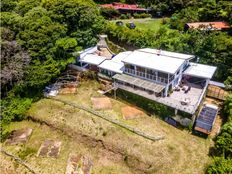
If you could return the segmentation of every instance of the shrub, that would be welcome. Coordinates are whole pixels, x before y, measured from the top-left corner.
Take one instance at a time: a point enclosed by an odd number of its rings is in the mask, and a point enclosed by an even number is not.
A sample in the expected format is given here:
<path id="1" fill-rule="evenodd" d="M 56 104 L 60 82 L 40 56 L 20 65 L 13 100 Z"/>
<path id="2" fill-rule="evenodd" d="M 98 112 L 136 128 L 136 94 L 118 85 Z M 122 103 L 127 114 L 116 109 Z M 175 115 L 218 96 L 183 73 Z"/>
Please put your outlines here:
<path id="1" fill-rule="evenodd" d="M 123 14 L 121 14 L 120 17 L 120 19 L 127 19 L 127 15 Z"/>
<path id="2" fill-rule="evenodd" d="M 34 154 L 38 151 L 37 150 L 33 148 L 26 147 L 26 148 L 20 151 L 19 152 L 18 154 L 20 158 L 24 160 L 24 158 L 25 160 L 27 156 Z"/>
<path id="3" fill-rule="evenodd" d="M 144 13 L 138 14 L 140 13 L 135 13 L 133 14 L 134 18 L 145 18 L 152 17 L 152 15 L 148 13 Z"/>
<path id="4" fill-rule="evenodd" d="M 219 135 L 217 136 L 215 146 L 217 150 L 217 152 L 221 155 L 222 155 L 226 158 L 230 157 L 231 159 L 232 157 L 232 121 L 229 122 L 224 125 L 223 126 Z"/>
<path id="5" fill-rule="evenodd" d="M 1 135 L 0 139 L 1 141 L 0 142 L 2 143 L 7 139 L 11 132 L 5 130 L 1 130 Z"/>
<path id="6" fill-rule="evenodd" d="M 227 174 L 232 173 L 232 159 L 226 159 L 222 157 L 217 157 L 213 159 L 215 160 L 214 161 L 213 164 L 210 165 L 206 172 L 208 174 Z"/>
<path id="7" fill-rule="evenodd" d="M 2 104 L 2 113 L 1 124 L 2 126 L 6 125 L 12 121 L 12 120 L 16 120 L 18 121 L 24 119 L 25 114 L 27 110 L 28 109 L 30 108 L 32 101 L 32 99 L 26 98 L 10 97 L 12 98 L 8 98 L 3 101 L 2 100 L 1 106 Z"/>

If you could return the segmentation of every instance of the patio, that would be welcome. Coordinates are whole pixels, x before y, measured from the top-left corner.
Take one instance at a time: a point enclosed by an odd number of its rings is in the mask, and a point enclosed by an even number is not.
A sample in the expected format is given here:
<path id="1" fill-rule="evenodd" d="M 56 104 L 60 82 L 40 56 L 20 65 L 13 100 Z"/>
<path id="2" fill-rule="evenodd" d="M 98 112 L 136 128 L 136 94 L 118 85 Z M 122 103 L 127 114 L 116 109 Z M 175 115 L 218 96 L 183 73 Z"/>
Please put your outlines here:
<path id="1" fill-rule="evenodd" d="M 205 91 L 205 88 L 203 89 L 193 84 L 188 84 L 191 85 L 191 89 L 188 93 L 184 93 L 186 92 L 182 90 L 178 91 L 173 91 L 173 93 L 171 93 L 169 97 L 157 97 L 153 94 L 149 94 L 147 91 L 141 90 L 136 89 L 132 87 L 120 84 L 117 84 L 118 88 L 125 90 L 129 92 L 134 93 L 136 94 L 157 102 L 168 106 L 178 110 L 186 112 L 190 114 L 194 114 L 197 109 L 200 102 Z M 185 105 L 182 104 L 184 100 L 185 100 L 188 99 L 188 103 Z"/>

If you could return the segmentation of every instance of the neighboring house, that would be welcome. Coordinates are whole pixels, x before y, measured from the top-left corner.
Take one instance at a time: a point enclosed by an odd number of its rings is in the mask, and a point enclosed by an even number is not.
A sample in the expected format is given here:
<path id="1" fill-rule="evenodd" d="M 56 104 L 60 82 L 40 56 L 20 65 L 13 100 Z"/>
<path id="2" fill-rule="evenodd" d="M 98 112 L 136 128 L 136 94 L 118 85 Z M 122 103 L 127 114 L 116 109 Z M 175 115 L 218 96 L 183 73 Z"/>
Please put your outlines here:
<path id="1" fill-rule="evenodd" d="M 80 66 L 97 71 L 99 76 L 104 75 L 109 77 L 113 82 L 114 88 L 121 89 L 128 91 L 171 107 L 191 114 L 194 114 L 201 102 L 205 94 L 209 82 L 215 72 L 216 67 L 190 62 L 196 56 L 191 55 L 147 48 L 130 51 L 122 52 L 109 58 L 103 56 L 99 56 L 94 53 L 98 50 L 94 47 L 81 53 L 78 61 Z"/>
<path id="2" fill-rule="evenodd" d="M 103 8 L 112 8 L 119 11 L 121 13 L 145 13 L 149 11 L 149 10 L 144 8 L 140 8 L 137 4 L 128 4 L 118 3 L 114 2 L 116 3 L 107 4 L 99 5 Z"/>
<path id="3" fill-rule="evenodd" d="M 192 29 L 208 30 L 226 30 L 230 29 L 230 25 L 226 22 L 222 22 L 223 21 L 219 22 L 202 22 L 186 23 L 185 26 L 185 30 Z"/>

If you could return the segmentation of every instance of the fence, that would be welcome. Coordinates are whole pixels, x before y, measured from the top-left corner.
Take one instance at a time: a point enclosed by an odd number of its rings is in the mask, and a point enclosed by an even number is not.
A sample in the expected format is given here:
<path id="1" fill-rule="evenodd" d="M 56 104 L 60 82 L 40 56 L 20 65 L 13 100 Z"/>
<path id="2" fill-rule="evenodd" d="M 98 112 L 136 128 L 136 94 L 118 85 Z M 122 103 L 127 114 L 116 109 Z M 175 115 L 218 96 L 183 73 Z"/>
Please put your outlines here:
<path id="1" fill-rule="evenodd" d="M 72 106 L 72 107 L 80 109 L 90 113 L 103 119 L 117 125 L 126 129 L 138 135 L 150 140 L 154 141 L 163 140 L 164 138 L 164 136 L 157 136 L 149 135 L 139 130 L 121 122 L 117 120 L 111 118 L 105 114 L 96 111 L 90 108 L 85 107 L 80 105 L 69 102 L 59 99 L 54 98 L 50 98 L 50 99 L 61 102 L 68 105 Z"/>
<path id="2" fill-rule="evenodd" d="M 228 92 L 221 88 L 213 85 L 209 85 L 207 92 L 207 96 L 210 97 L 221 100 L 225 100 L 227 95 L 228 95 Z"/>

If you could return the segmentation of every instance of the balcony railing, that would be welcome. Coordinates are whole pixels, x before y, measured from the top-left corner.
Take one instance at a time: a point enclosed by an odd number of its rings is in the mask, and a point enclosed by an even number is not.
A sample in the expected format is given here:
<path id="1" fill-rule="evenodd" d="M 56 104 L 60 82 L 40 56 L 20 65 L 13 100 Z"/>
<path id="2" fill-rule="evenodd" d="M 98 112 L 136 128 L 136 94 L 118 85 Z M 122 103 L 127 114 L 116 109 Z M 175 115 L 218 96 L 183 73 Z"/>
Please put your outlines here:
<path id="1" fill-rule="evenodd" d="M 167 84 L 169 82 L 167 78 L 165 78 L 157 76 L 151 74 L 143 73 L 145 72 L 136 71 L 132 69 L 126 68 L 125 71 L 126 73 L 141 77 L 147 79 L 162 83 Z"/>

